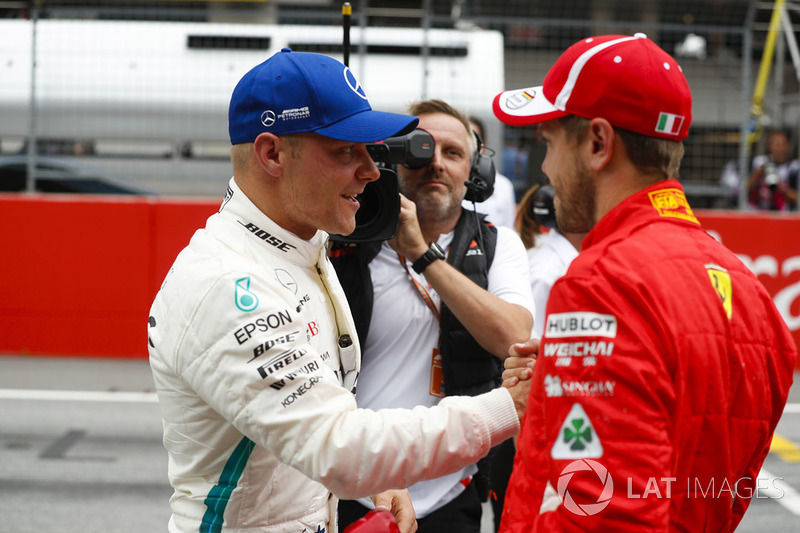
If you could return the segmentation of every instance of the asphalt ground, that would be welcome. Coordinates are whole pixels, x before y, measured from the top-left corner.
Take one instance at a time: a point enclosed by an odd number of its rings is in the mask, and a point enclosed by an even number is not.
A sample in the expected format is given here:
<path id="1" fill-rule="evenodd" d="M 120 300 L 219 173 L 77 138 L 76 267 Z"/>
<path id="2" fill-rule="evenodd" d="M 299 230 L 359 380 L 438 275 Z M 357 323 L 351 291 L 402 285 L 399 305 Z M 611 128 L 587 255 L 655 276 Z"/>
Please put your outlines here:
<path id="1" fill-rule="evenodd" d="M 167 457 L 161 441 L 161 419 L 148 364 L 143 360 L 118 360 L 0 356 L 0 533 L 31 533 L 156 532 L 165 531 L 170 512 L 168 502 L 171 492 L 166 475 Z M 765 462 L 759 486 L 767 488 L 755 497 L 738 531 L 755 533 L 800 531 L 800 386 L 795 385 L 776 433 L 771 452 Z M 491 533 L 491 516 L 486 514 L 482 533 Z"/>

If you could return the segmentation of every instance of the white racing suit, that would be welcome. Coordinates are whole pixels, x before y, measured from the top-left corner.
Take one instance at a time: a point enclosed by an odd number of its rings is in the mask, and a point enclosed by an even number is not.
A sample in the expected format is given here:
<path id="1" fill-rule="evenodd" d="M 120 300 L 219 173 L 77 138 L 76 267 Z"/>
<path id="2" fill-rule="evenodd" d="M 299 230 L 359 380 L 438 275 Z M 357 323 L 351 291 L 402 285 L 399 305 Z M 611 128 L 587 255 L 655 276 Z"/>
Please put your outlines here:
<path id="1" fill-rule="evenodd" d="M 481 458 L 494 446 L 516 433 L 520 425 L 509 392 L 500 388 L 477 398 L 448 398 L 432 409 L 370 411 L 356 408 L 354 393 L 359 368 L 360 352 L 354 325 L 342 290 L 325 253 L 326 234 L 320 231 L 308 242 L 283 229 L 257 209 L 231 179 L 228 193 L 221 207 L 178 256 L 152 306 L 148 329 L 150 360 L 164 421 L 164 443 L 169 455 L 168 473 L 173 489 L 169 532 L 334 532 L 337 497 L 353 499 L 450 473 Z"/>

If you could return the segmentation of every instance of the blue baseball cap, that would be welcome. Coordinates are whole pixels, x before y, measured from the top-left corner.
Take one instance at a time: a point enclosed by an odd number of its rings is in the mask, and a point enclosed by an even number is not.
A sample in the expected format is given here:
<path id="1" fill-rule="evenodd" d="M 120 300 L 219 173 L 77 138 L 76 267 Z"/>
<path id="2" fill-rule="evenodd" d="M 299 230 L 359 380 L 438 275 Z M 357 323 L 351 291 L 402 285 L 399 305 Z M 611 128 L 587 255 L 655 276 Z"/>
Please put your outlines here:
<path id="1" fill-rule="evenodd" d="M 372 110 L 362 86 L 348 67 L 333 58 L 321 54 L 297 52 L 285 48 L 245 74 L 234 89 L 229 108 L 228 126 L 231 144 L 252 143 L 259 134 L 269 132 L 279 136 L 293 133 L 312 132 L 328 137 L 349 142 L 374 142 L 409 132 L 419 123 L 416 117 Z"/>

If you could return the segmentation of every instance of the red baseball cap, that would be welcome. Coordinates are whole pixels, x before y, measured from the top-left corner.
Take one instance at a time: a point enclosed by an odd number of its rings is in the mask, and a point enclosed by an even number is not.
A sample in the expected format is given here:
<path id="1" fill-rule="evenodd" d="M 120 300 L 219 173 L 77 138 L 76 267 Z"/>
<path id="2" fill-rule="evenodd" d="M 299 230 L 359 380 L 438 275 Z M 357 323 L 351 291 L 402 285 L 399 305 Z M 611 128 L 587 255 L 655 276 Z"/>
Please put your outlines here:
<path id="1" fill-rule="evenodd" d="M 572 45 L 559 57 L 546 76 L 542 86 L 506 91 L 496 96 L 493 103 L 493 110 L 498 119 L 509 125 L 522 126 L 535 124 L 573 114 L 586 118 L 604 118 L 614 126 L 648 136 L 677 141 L 686 139 L 691 121 L 692 103 L 690 90 L 681 68 L 673 58 L 641 32 L 633 36 L 607 35 L 586 38 Z"/>

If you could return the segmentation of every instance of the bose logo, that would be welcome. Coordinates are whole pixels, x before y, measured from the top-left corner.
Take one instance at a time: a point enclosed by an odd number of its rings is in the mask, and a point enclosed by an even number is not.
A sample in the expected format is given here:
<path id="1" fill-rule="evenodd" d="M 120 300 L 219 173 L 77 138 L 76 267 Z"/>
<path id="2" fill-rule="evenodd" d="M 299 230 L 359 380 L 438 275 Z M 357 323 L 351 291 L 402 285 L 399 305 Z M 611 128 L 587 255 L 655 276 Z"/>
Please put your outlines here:
<path id="1" fill-rule="evenodd" d="M 246 224 L 242 221 L 238 221 L 243 227 L 265 242 L 273 246 L 282 251 L 287 252 L 295 248 L 296 247 L 272 235 L 268 232 L 251 223 Z"/>

